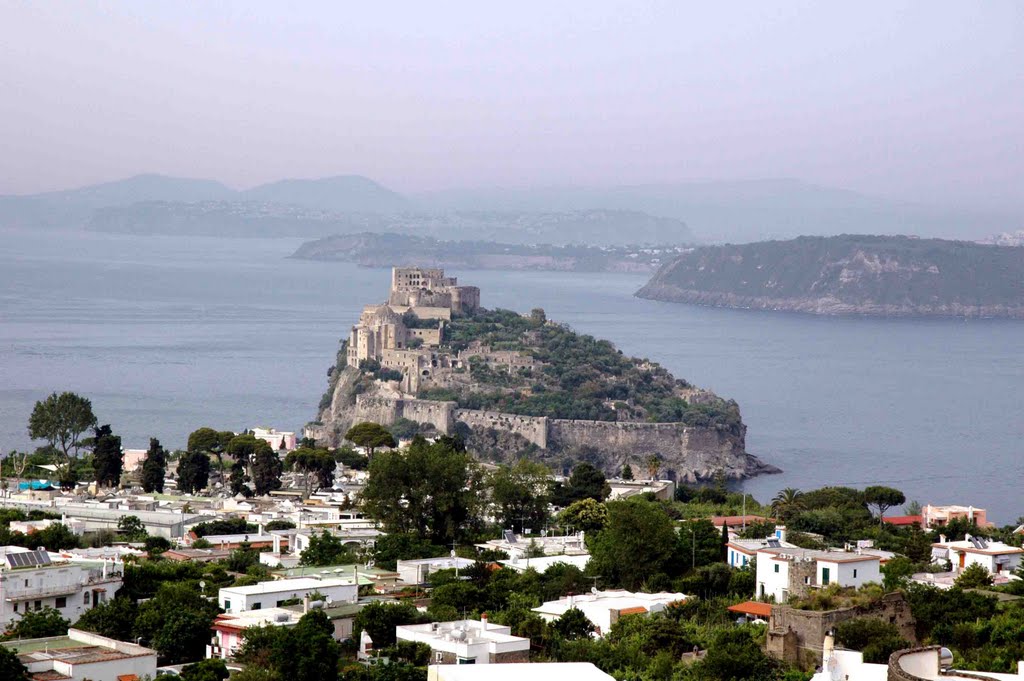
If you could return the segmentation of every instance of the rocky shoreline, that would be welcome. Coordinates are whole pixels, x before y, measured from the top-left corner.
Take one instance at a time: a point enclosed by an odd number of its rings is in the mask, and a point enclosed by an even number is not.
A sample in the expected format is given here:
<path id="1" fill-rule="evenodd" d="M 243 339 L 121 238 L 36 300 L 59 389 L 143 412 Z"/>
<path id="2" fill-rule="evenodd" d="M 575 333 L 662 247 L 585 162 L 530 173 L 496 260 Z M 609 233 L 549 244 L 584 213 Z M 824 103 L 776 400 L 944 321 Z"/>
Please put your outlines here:
<path id="1" fill-rule="evenodd" d="M 816 298 L 778 298 L 684 289 L 669 285 L 650 282 L 635 293 L 636 297 L 653 300 L 734 309 L 762 310 L 800 313 L 827 316 L 868 316 L 898 318 L 920 318 L 941 317 L 971 319 L 1024 319 L 1024 306 L 969 306 L 960 304 L 932 305 L 888 305 L 868 303 L 853 304 L 828 296 Z"/>

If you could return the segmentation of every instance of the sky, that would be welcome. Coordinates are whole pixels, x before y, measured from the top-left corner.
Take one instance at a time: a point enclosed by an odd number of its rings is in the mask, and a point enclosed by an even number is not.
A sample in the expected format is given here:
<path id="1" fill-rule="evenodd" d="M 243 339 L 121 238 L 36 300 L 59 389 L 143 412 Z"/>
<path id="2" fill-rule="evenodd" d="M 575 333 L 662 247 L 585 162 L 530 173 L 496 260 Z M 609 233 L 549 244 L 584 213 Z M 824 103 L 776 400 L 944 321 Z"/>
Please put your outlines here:
<path id="1" fill-rule="evenodd" d="M 87 184 L 147 172 L 218 179 L 238 189 L 285 177 L 362 174 L 409 193 L 469 186 L 611 185 L 784 177 L 938 205 L 1024 207 L 1024 4 L 1015 0 L 827 3 L 783 2 L 412 2 L 33 3 L 0 0 L 0 194 L 27 193 Z"/>

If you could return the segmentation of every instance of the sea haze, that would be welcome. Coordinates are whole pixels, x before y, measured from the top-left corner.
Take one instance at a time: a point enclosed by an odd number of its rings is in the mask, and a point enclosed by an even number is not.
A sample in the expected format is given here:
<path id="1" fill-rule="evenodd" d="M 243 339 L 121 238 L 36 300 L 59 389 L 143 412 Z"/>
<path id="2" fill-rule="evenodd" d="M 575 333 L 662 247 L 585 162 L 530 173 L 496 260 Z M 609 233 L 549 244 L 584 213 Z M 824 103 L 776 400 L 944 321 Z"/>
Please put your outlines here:
<path id="1" fill-rule="evenodd" d="M 483 304 L 522 310 L 540 306 L 553 318 L 614 342 L 625 352 L 659 361 L 677 375 L 738 401 L 748 428 L 747 449 L 786 472 L 745 482 L 744 487 L 763 502 L 784 486 L 892 484 L 922 503 L 962 503 L 986 507 L 998 523 L 1010 523 L 1024 512 L 1021 496 L 1024 386 L 1024 322 L 834 318 L 704 308 L 636 299 L 632 295 L 647 279 L 640 275 L 475 271 L 453 273 L 482 288 Z M 145 447 L 152 435 L 173 449 L 184 445 L 188 432 L 201 425 L 235 429 L 264 425 L 297 430 L 315 414 L 338 343 L 366 303 L 381 301 L 387 292 L 389 273 L 347 264 L 287 260 L 299 240 L 142 237 L 86 233 L 0 232 L 4 247 L 0 255 L 0 450 L 30 447 L 25 426 L 34 402 L 54 390 L 73 390 L 92 398 L 97 416 L 124 437 L 125 447 Z"/>

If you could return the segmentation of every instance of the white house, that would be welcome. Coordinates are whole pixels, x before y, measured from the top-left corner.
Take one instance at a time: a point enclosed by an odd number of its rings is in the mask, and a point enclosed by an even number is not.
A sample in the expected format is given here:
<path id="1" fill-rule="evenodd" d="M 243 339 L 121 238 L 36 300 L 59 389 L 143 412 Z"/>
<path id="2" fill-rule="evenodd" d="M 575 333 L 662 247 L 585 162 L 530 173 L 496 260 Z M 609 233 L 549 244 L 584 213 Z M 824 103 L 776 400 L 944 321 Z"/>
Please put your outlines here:
<path id="1" fill-rule="evenodd" d="M 530 639 L 511 635 L 510 627 L 488 623 L 486 614 L 479 620 L 466 620 L 399 626 L 395 627 L 397 641 L 419 642 L 428 645 L 432 651 L 432 661 L 436 664 L 484 664 L 529 662 Z"/>
<path id="2" fill-rule="evenodd" d="M 473 665 L 432 665 L 428 667 L 427 681 L 521 681 L 526 678 L 532 681 L 614 681 L 614 677 L 603 672 L 591 663 L 579 662 L 556 662 L 536 663 L 513 663 L 484 667 Z"/>
<path id="3" fill-rule="evenodd" d="M 122 584 L 122 564 L 114 561 L 63 561 L 57 554 L 57 561 L 45 550 L 32 551 L 21 547 L 7 546 L 0 548 L 0 627 L 4 627 L 14 621 L 20 613 L 50 607 L 60 612 L 63 617 L 74 623 L 89 609 L 113 597 Z"/>
<path id="4" fill-rule="evenodd" d="M 779 603 L 785 603 L 792 597 L 799 597 L 807 594 L 811 589 L 836 584 L 846 587 L 858 587 L 871 582 L 881 582 L 880 556 L 856 552 L 836 551 L 822 551 L 794 548 L 766 548 L 756 551 L 756 598 L 772 598 Z"/>
<path id="5" fill-rule="evenodd" d="M 263 582 L 254 585 L 238 587 L 227 587 L 219 590 L 218 604 L 227 614 L 236 614 L 248 611 L 281 606 L 287 601 L 307 598 L 310 594 L 319 593 L 332 603 L 353 602 L 358 601 L 358 586 L 353 578 L 343 579 L 318 579 L 311 576 L 291 579 Z"/>
<path id="6" fill-rule="evenodd" d="M 533 610 L 545 621 L 552 622 L 558 619 L 567 611 L 573 608 L 579 609 L 596 628 L 596 635 L 602 636 L 608 633 L 613 625 L 621 616 L 637 614 L 646 614 L 663 611 L 670 605 L 683 602 L 689 597 L 681 593 L 636 593 L 623 590 L 610 590 L 606 591 L 593 591 L 589 594 L 571 595 L 552 601 L 546 602 Z"/>
<path id="7" fill-rule="evenodd" d="M 932 557 L 934 562 L 949 561 L 954 572 L 958 572 L 974 564 L 979 564 L 993 575 L 1009 574 L 1014 572 L 1021 563 L 1024 549 L 968 534 L 963 541 L 945 541 L 945 537 L 933 545 Z"/>
<path id="8" fill-rule="evenodd" d="M 423 584 L 427 582 L 429 574 L 442 570 L 455 569 L 464 570 L 474 565 L 475 561 L 467 558 L 445 556 L 432 558 L 401 560 L 397 561 L 396 566 L 400 581 L 406 584 Z"/>
<path id="9" fill-rule="evenodd" d="M 502 566 L 520 572 L 524 572 L 528 569 L 533 569 L 539 573 L 544 573 L 551 567 L 558 565 L 564 565 L 573 566 L 584 571 L 590 559 L 590 554 L 561 555 L 543 556 L 533 558 L 519 557 L 514 557 L 509 560 L 498 561 Z"/>
<path id="10" fill-rule="evenodd" d="M 135 681 L 156 677 L 157 659 L 156 651 L 142 646 L 105 637 L 89 632 L 69 628 L 66 636 L 11 641 L 0 644 L 18 651 L 18 657 L 35 679 L 58 679 L 62 681 Z"/>
<path id="11" fill-rule="evenodd" d="M 744 539 L 738 538 L 730 540 L 727 544 L 727 550 L 726 561 L 729 566 L 735 568 L 743 568 L 753 561 L 758 551 L 765 548 L 776 548 L 793 549 L 798 547 L 776 536 L 756 539 Z"/>

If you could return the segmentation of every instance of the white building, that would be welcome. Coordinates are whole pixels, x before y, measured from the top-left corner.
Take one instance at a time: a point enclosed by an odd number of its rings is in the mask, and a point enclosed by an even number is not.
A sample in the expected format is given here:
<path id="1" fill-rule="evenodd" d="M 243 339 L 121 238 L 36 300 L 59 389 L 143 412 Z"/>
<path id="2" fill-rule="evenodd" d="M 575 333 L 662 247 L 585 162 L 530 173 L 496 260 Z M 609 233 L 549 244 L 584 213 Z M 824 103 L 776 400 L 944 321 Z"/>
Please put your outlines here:
<path id="1" fill-rule="evenodd" d="M 765 548 L 756 552 L 756 597 L 760 599 L 772 598 L 779 603 L 786 603 L 790 598 L 806 595 L 811 589 L 835 584 L 846 587 L 859 587 L 870 582 L 881 583 L 880 556 L 847 551 L 820 551 L 796 548 Z"/>
<path id="2" fill-rule="evenodd" d="M 509 530 L 503 532 L 503 537 L 475 545 L 480 548 L 502 551 L 513 557 L 523 558 L 529 553 L 539 551 L 548 556 L 557 555 L 579 555 L 588 553 L 583 532 L 560 536 L 553 535 L 530 537 L 515 534 Z"/>
<path id="3" fill-rule="evenodd" d="M 297 442 L 295 432 L 279 431 L 273 428 L 262 428 L 258 427 L 253 429 L 253 434 L 256 439 L 261 439 L 265 441 L 276 451 L 283 449 L 290 451 L 295 449 Z"/>
<path id="4" fill-rule="evenodd" d="M 943 659 L 941 647 L 936 646 L 898 651 L 888 664 L 874 663 L 865 663 L 861 652 L 834 648 L 831 638 L 826 636 L 821 669 L 812 677 L 812 681 L 834 681 L 839 678 L 848 681 L 886 681 L 890 679 L 899 679 L 929 681 L 949 681 L 987 679 L 998 681 L 1024 681 L 1024 662 L 1018 662 L 1016 674 L 986 672 L 973 670 L 963 675 L 951 667 L 952 659 Z"/>
<path id="5" fill-rule="evenodd" d="M 555 601 L 546 602 L 532 610 L 548 623 L 558 619 L 567 611 L 573 608 L 579 609 L 596 628 L 596 634 L 601 637 L 610 631 L 612 625 L 622 616 L 637 614 L 647 614 L 664 611 L 670 605 L 683 602 L 689 597 L 681 593 L 651 593 L 631 592 L 624 590 L 594 591 L 588 594 L 566 596 Z"/>
<path id="6" fill-rule="evenodd" d="M 953 572 L 957 573 L 974 564 L 980 565 L 994 576 L 1013 573 L 1021 563 L 1024 549 L 968 534 L 964 540 L 958 541 L 941 541 L 932 545 L 932 557 L 934 562 L 950 561 Z"/>
<path id="7" fill-rule="evenodd" d="M 529 569 L 533 569 L 539 573 L 544 573 L 551 567 L 557 565 L 566 565 L 573 566 L 584 571 L 590 559 L 590 554 L 579 554 L 577 555 L 563 555 L 543 556 L 532 558 L 525 558 L 514 557 L 509 560 L 497 561 L 504 567 L 512 569 L 518 572 L 524 572 Z"/>
<path id="8" fill-rule="evenodd" d="M 432 558 L 401 560 L 397 561 L 396 566 L 400 581 L 406 584 L 423 584 L 427 582 L 430 574 L 441 570 L 456 569 L 462 570 L 471 567 L 475 562 L 474 560 L 460 557 L 438 557 Z"/>
<path id="9" fill-rule="evenodd" d="M 337 640 L 344 640 L 351 637 L 354 617 L 366 603 L 343 603 L 326 607 L 319 603 L 311 604 L 305 599 L 301 606 L 291 606 L 284 608 L 274 607 L 231 614 L 219 614 L 211 627 L 212 633 L 212 643 L 206 646 L 206 657 L 229 660 L 235 656 L 243 643 L 243 633 L 248 627 L 277 626 L 291 627 L 296 625 L 306 612 L 313 607 L 324 611 L 334 628 L 333 637 Z"/>
<path id="10" fill-rule="evenodd" d="M 16 620 L 20 613 L 50 607 L 55 609 L 73 624 L 89 609 L 113 597 L 122 584 L 123 564 L 113 561 L 71 561 L 55 560 L 44 550 L 31 551 L 20 547 L 0 547 L 0 629 Z"/>
<path id="11" fill-rule="evenodd" d="M 512 663 L 483 667 L 472 665 L 432 665 L 428 667 L 427 681 L 521 681 L 526 678 L 532 681 L 614 681 L 614 677 L 603 672 L 591 663 L 573 662 L 569 663 Z"/>
<path id="12" fill-rule="evenodd" d="M 727 552 L 726 561 L 729 566 L 735 568 L 743 568 L 752 562 L 760 549 L 773 548 L 794 549 L 798 547 L 776 536 L 759 539 L 744 539 L 738 538 L 730 540 L 727 544 Z"/>
<path id="13" fill-rule="evenodd" d="M 331 603 L 356 602 L 358 598 L 358 587 L 354 579 L 322 579 L 311 577 L 303 577 L 291 579 L 263 582 L 248 586 L 223 588 L 219 590 L 218 604 L 227 614 L 237 614 L 248 611 L 274 607 L 281 607 L 285 601 L 300 600 L 314 593 L 322 594 Z"/>
<path id="14" fill-rule="evenodd" d="M 511 635 L 510 627 L 488 623 L 485 615 L 479 620 L 466 620 L 399 626 L 395 627 L 397 641 L 419 642 L 428 645 L 432 651 L 432 661 L 436 664 L 451 664 L 460 665 L 529 662 L 530 639 Z"/>
<path id="15" fill-rule="evenodd" d="M 157 659 L 156 651 L 136 644 L 119 641 L 92 633 L 69 628 L 67 635 L 40 639 L 27 639 L 2 643 L 6 647 L 17 650 L 19 659 L 28 669 L 33 678 L 64 681 L 135 681 L 156 677 Z"/>

